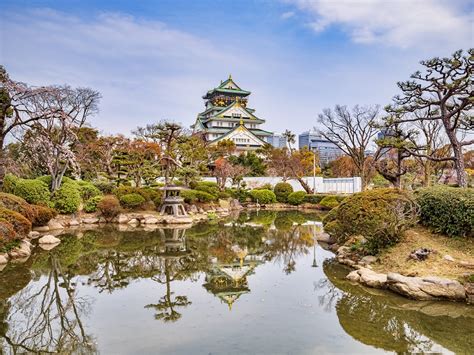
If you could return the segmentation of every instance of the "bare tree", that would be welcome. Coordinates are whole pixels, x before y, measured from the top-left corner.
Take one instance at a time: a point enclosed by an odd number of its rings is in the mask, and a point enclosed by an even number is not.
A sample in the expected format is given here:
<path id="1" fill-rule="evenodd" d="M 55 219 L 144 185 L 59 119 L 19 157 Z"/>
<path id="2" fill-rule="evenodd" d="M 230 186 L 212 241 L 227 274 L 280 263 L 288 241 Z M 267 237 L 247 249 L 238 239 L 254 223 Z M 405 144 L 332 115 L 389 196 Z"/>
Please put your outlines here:
<path id="1" fill-rule="evenodd" d="M 44 94 L 38 102 L 41 106 L 48 107 L 55 113 L 44 118 L 40 121 L 35 121 L 25 135 L 25 145 L 29 148 L 32 155 L 35 160 L 43 164 L 47 169 L 52 178 L 52 182 L 51 189 L 53 192 L 59 188 L 63 177 L 68 168 L 72 168 L 75 173 L 80 177 L 80 172 L 73 149 L 73 145 L 78 142 L 77 132 L 77 128 L 82 127 L 88 117 L 94 114 L 98 111 L 98 102 L 101 94 L 89 88 L 81 88 L 73 89 L 68 86 L 54 86 L 52 90 Z"/>
<path id="2" fill-rule="evenodd" d="M 457 182 L 460 187 L 467 187 L 467 179 L 463 157 L 463 148 L 474 143 L 474 139 L 468 140 L 462 140 L 463 133 L 474 130 L 474 122 L 472 111 L 474 104 L 474 91 L 472 83 L 472 76 L 474 72 L 474 49 L 469 49 L 467 55 L 464 55 L 462 50 L 457 51 L 449 58 L 435 58 L 420 62 L 425 68 L 425 72 L 418 71 L 411 75 L 411 80 L 397 83 L 402 93 L 394 97 L 394 104 L 385 108 L 389 113 L 404 114 L 399 116 L 401 122 L 432 121 L 441 121 L 452 148 L 453 156 L 445 158 L 437 158 L 424 154 L 416 155 L 435 161 L 453 161 L 457 176 Z"/>
<path id="3" fill-rule="evenodd" d="M 370 144 L 378 132 L 378 122 L 379 106 L 367 107 L 354 106 L 352 110 L 348 110 L 346 106 L 337 105 L 334 110 L 326 109 L 318 116 L 318 122 L 323 127 L 319 132 L 322 136 L 334 144 L 352 159 L 362 182 L 362 187 L 364 190 L 368 182 L 368 170 L 370 167 L 366 163 L 368 159 L 367 151 Z"/>

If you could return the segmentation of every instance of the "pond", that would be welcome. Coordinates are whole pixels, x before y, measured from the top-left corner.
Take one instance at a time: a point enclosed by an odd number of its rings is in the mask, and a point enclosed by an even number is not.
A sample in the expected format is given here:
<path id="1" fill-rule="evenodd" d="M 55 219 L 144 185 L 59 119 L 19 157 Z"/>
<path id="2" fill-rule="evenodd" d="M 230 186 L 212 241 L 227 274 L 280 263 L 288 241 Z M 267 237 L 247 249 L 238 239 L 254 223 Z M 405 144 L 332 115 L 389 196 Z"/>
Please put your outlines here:
<path id="1" fill-rule="evenodd" d="M 243 213 L 227 220 L 199 224 L 189 228 L 133 230 L 115 227 L 70 231 L 61 235 L 61 244 L 49 251 L 36 247 L 31 257 L 23 264 L 10 263 L 0 274 L 0 348 L 5 353 L 35 353 L 39 352 L 125 354 L 137 353 L 186 354 L 281 354 L 413 352 L 471 353 L 474 348 L 474 309 L 466 305 L 440 302 L 414 302 L 388 292 L 352 285 L 343 279 L 349 270 L 334 262 L 332 253 L 313 241 L 315 234 L 321 232 L 320 214 L 260 211 L 253 213 Z"/>

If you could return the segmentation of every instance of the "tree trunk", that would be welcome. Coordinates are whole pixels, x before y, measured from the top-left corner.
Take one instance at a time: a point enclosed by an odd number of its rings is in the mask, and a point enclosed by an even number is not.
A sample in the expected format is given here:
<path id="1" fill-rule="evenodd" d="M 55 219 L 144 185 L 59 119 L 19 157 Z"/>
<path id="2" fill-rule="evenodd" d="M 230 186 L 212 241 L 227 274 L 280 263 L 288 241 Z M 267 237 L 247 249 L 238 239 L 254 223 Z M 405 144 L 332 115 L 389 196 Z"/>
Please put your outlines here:
<path id="1" fill-rule="evenodd" d="M 305 182 L 303 178 L 299 177 L 297 177 L 297 179 L 302 186 L 306 192 L 306 193 L 311 194 L 313 193 L 313 191 L 309 185 Z"/>
<path id="2" fill-rule="evenodd" d="M 3 148 L 4 144 L 4 137 L 2 134 L 0 137 L 0 191 L 4 190 L 3 189 L 3 183 L 6 172 L 5 165 L 6 167 L 6 160 L 5 153 Z M 0 125 L 0 132 L 2 131 L 2 127 Z M 1 125 L 1 121 L 0 123 Z"/>
<path id="3" fill-rule="evenodd" d="M 465 188 L 468 186 L 466 173 L 465 170 L 464 158 L 462 152 L 462 148 L 459 146 L 454 146 L 453 144 L 453 148 L 455 159 L 454 164 L 457 176 L 457 183 L 459 187 L 461 187 Z"/>
<path id="4" fill-rule="evenodd" d="M 431 161 L 427 159 L 425 162 L 424 169 L 424 180 L 423 184 L 425 187 L 429 187 L 431 184 L 431 174 L 432 168 Z"/>

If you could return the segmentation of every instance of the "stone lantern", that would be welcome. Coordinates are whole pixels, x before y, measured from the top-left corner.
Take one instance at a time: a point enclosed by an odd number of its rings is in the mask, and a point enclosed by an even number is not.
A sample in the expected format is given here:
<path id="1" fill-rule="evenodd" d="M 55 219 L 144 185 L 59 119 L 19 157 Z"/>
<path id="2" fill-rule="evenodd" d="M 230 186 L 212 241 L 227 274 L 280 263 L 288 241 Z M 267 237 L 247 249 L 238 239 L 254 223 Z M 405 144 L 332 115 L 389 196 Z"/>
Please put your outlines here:
<path id="1" fill-rule="evenodd" d="M 160 189 L 164 191 L 164 198 L 162 206 L 160 212 L 161 215 L 165 215 L 177 217 L 186 217 L 187 215 L 183 204 L 184 200 L 180 195 L 180 191 L 184 189 L 183 187 L 179 186 L 172 185 L 168 185 Z"/>

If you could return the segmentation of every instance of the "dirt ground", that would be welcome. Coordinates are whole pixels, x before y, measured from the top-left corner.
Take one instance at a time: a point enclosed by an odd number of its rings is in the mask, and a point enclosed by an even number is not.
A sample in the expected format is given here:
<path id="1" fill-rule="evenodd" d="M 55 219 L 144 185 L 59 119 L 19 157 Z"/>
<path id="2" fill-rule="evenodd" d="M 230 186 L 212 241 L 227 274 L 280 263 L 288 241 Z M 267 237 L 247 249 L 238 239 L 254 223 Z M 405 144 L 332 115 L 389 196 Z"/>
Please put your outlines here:
<path id="1" fill-rule="evenodd" d="M 404 275 L 411 276 L 437 276 L 457 279 L 461 281 L 466 279 L 466 275 L 474 275 L 474 240 L 465 238 L 449 238 L 445 236 L 432 233 L 429 230 L 422 227 L 417 227 L 407 231 L 402 241 L 395 246 L 383 252 L 380 256 L 380 260 L 372 265 L 375 271 L 387 273 L 388 272 L 397 272 Z M 426 260 L 422 261 L 418 261 L 408 258 L 411 252 L 421 248 L 427 248 L 433 250 Z M 443 258 L 447 255 L 451 256 L 455 261 L 450 261 Z"/>

